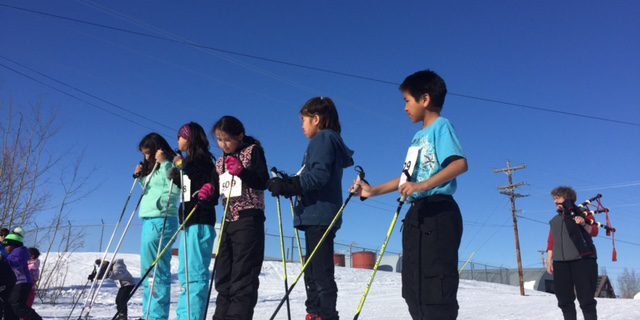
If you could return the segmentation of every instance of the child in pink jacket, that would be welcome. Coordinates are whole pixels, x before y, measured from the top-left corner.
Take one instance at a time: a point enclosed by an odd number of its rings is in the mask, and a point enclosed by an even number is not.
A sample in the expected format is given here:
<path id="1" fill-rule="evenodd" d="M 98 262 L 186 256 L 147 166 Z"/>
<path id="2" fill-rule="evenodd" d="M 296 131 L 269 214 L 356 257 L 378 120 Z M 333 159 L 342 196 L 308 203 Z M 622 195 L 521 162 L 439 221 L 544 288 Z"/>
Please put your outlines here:
<path id="1" fill-rule="evenodd" d="M 30 308 L 32 306 L 35 299 L 36 293 L 36 285 L 38 282 L 40 274 L 40 259 L 39 261 L 40 252 L 36 247 L 32 247 L 27 250 L 29 250 L 30 258 L 28 262 L 28 269 L 31 275 L 33 283 L 33 286 L 29 295 L 27 299 L 27 304 Z"/>

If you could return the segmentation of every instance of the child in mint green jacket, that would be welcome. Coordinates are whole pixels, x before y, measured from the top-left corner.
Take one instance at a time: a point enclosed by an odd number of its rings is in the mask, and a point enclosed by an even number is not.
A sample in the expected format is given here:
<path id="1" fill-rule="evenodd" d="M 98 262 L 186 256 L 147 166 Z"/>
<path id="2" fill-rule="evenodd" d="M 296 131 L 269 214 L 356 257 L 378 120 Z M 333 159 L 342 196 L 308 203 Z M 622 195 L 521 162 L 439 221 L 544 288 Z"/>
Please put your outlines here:
<path id="1" fill-rule="evenodd" d="M 144 273 L 155 260 L 159 251 L 167 244 L 171 237 L 177 230 L 178 226 L 177 215 L 178 211 L 177 202 L 179 195 L 179 188 L 172 185 L 167 173 L 174 167 L 171 160 L 176 155 L 163 137 L 156 133 L 150 133 L 139 142 L 139 150 L 144 156 L 144 161 L 136 170 L 135 174 L 140 177 L 143 184 L 148 178 L 149 181 L 140 205 L 139 216 L 143 220 L 141 240 L 141 269 Z M 170 267 L 171 255 L 164 255 L 156 265 L 155 278 L 149 277 L 144 283 L 143 312 L 142 318 L 152 320 L 169 318 L 170 293 L 171 276 Z M 157 163 L 157 170 L 153 170 Z M 153 292 L 150 291 L 153 283 Z"/>

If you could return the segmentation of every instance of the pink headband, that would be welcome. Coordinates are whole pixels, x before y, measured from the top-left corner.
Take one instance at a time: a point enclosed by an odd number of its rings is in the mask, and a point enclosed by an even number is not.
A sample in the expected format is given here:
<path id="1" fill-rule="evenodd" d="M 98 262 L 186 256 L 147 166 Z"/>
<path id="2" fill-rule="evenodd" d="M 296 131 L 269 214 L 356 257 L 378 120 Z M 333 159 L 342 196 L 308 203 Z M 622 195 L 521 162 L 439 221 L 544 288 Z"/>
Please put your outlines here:
<path id="1" fill-rule="evenodd" d="M 180 128 L 178 133 L 178 137 L 181 137 L 187 140 L 187 141 L 191 141 L 191 133 L 188 124 L 185 124 Z"/>

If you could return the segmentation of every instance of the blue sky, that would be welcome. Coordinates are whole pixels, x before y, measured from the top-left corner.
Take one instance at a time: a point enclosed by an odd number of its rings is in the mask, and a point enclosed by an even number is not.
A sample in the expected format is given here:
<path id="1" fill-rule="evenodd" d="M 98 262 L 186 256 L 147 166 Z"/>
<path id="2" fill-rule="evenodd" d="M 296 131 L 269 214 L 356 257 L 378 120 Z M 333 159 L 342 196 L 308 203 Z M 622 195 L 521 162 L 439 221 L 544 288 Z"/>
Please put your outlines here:
<path id="1" fill-rule="evenodd" d="M 64 2 L 3 0 L 4 3 L 162 36 L 170 33 L 201 44 L 397 82 L 416 70 L 430 68 L 444 76 L 450 92 L 614 119 L 637 122 L 640 116 L 637 103 L 640 99 L 640 42 L 634 41 L 640 30 L 640 5 L 632 1 L 600 3 L 541 1 L 530 3 L 507 1 L 482 2 L 460 1 L 455 3 L 342 1 L 304 2 L 261 2 L 223 1 L 207 3 L 110 1 L 106 2 L 72 1 Z M 188 121 L 200 122 L 207 130 L 222 115 L 230 114 L 242 119 L 249 133 L 264 142 L 268 164 L 292 172 L 297 171 L 307 142 L 301 131 L 298 110 L 309 97 L 320 95 L 332 97 L 338 105 L 346 143 L 355 151 L 355 161 L 366 169 L 368 180 L 377 184 L 397 176 L 411 137 L 420 127 L 409 122 L 396 86 L 316 72 L 98 28 L 0 7 L 0 54 L 167 126 L 170 130 L 79 93 L 74 94 L 164 134 L 174 146 L 177 127 Z M 449 95 L 442 114 L 453 122 L 469 161 L 470 171 L 459 179 L 458 200 L 466 223 L 460 257 L 467 257 L 475 250 L 477 261 L 493 265 L 516 266 L 508 198 L 499 195 L 495 187 L 506 184 L 506 177 L 492 172 L 510 160 L 516 165 L 527 163 L 528 169 L 517 172 L 515 180 L 530 183 L 521 192 L 532 195 L 517 202 L 525 217 L 547 222 L 554 213 L 548 190 L 563 183 L 577 187 L 580 200 L 602 192 L 620 239 L 638 243 L 636 230 L 640 205 L 640 175 L 638 167 L 640 127 L 531 110 Z M 56 151 L 85 150 L 85 164 L 98 191 L 73 206 L 69 214 L 74 224 L 114 223 L 131 182 L 131 171 L 141 156 L 136 149 L 138 140 L 150 131 L 52 90 L 0 67 L 0 100 L 24 107 L 40 101 L 45 108 L 57 110 L 61 130 L 52 144 Z M 395 207 L 393 195 L 362 203 L 355 200 L 347 209 L 337 241 L 376 248 L 382 241 Z M 547 225 L 521 219 L 520 234 L 524 266 L 540 266 L 538 250 L 546 248 Z M 640 246 L 618 243 L 619 262 L 610 262 L 611 241 L 599 238 L 600 262 L 613 274 L 625 267 L 640 269 Z M 268 199 L 267 231 L 277 233 L 274 202 Z M 135 229 L 125 244 L 124 251 L 137 251 L 138 241 Z M 400 229 L 396 229 L 389 250 L 400 251 Z M 39 79 L 43 78 L 0 58 L 1 62 Z M 347 169 L 344 181 L 345 189 L 355 174 Z M 285 227 L 292 233 L 290 217 L 285 213 Z M 52 183 L 46 186 L 56 194 L 59 187 Z M 43 79 L 65 91 L 73 91 Z"/>

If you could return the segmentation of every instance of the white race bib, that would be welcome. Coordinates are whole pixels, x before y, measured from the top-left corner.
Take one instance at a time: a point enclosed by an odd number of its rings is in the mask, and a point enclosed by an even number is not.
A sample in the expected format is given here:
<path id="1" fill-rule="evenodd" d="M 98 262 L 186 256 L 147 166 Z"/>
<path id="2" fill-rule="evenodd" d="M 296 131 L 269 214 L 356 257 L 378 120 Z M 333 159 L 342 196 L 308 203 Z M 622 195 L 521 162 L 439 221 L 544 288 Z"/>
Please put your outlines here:
<path id="1" fill-rule="evenodd" d="M 242 182 L 240 178 L 232 176 L 228 171 L 219 176 L 219 186 L 220 194 L 225 196 L 227 198 L 231 198 L 238 197 L 242 195 Z"/>
<path id="2" fill-rule="evenodd" d="M 181 201 L 185 203 L 190 202 L 191 200 L 191 180 L 186 174 L 182 176 L 182 194 Z"/>
<path id="3" fill-rule="evenodd" d="M 417 146 L 413 146 L 408 149 L 407 153 L 403 167 L 403 171 L 407 170 L 410 176 L 412 176 L 415 170 L 419 154 L 421 147 Z M 400 179 L 399 186 L 407 182 L 407 176 L 402 172 Z"/>

